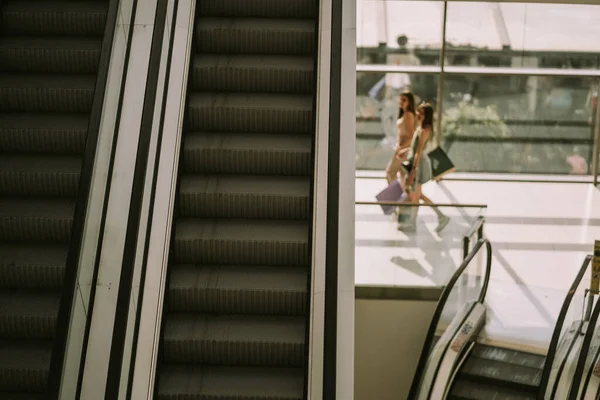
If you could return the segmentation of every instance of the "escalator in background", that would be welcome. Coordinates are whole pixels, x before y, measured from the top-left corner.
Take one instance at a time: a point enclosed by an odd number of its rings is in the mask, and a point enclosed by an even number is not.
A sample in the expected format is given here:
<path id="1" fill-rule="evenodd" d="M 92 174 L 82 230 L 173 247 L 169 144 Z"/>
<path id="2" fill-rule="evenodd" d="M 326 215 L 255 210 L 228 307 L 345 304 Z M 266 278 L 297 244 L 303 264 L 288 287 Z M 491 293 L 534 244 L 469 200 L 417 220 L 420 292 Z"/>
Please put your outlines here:
<path id="1" fill-rule="evenodd" d="M 303 399 L 308 349 L 306 329 L 308 322 L 307 296 L 310 268 L 311 193 L 314 125 L 314 115 L 317 2 L 313 0 L 203 0 L 197 4 L 179 172 L 155 390 L 157 399 L 192 398 Z"/>
<path id="2" fill-rule="evenodd" d="M 46 391 L 60 302 L 68 248 L 88 130 L 107 14 L 108 0 L 57 1 L 11 0 L 0 2 L 0 306 L 0 398 L 43 398 Z"/>

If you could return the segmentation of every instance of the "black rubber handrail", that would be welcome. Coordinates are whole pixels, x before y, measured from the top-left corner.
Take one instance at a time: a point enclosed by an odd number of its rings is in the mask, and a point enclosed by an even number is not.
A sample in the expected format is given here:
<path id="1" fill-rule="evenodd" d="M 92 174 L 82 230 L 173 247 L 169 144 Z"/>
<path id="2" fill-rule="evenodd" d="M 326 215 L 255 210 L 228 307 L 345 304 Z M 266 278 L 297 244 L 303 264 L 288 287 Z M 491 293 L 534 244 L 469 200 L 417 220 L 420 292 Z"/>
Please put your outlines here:
<path id="1" fill-rule="evenodd" d="M 544 400 L 545 395 L 549 381 L 549 379 L 558 346 L 562 333 L 562 329 L 574 295 L 578 288 L 580 283 L 588 268 L 591 261 L 591 256 L 587 256 L 573 282 L 564 300 L 552 335 L 544 365 L 540 382 L 537 398 L 539 400 Z"/>
<path id="2" fill-rule="evenodd" d="M 411 387 L 408 398 L 413 399 L 417 398 L 418 390 L 422 380 L 430 349 L 432 345 L 436 329 L 447 301 L 457 282 L 471 262 L 481 249 L 485 246 L 487 251 L 485 277 L 481 291 L 477 300 L 480 303 L 484 303 L 487 292 L 491 272 L 492 256 L 492 247 L 488 239 L 482 238 L 476 244 L 455 272 L 442 292 L 434 313 L 426 337 Z"/>
<path id="3" fill-rule="evenodd" d="M 53 347 L 47 384 L 47 399 L 58 399 L 59 397 L 70 323 L 72 316 L 72 306 L 76 291 L 84 229 L 90 196 L 93 171 L 99 136 L 110 63 L 120 0 L 110 0 L 108 5 L 107 14 L 101 49 L 92 107 L 88 124 L 84 154 L 79 183 L 79 188 L 75 206 L 62 286 L 62 290 L 57 318 L 55 338 Z"/>

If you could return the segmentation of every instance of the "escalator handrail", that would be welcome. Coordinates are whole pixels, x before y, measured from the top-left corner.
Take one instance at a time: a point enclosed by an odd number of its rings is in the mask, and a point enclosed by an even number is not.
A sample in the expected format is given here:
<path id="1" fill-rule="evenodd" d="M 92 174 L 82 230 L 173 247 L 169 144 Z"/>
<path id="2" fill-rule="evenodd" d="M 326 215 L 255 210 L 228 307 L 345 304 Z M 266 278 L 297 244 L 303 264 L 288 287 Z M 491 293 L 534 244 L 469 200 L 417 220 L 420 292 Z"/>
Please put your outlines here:
<path id="1" fill-rule="evenodd" d="M 417 394 L 427 361 L 428 353 L 435 335 L 436 329 L 446 303 L 458 280 L 480 250 L 485 246 L 487 254 L 486 259 L 486 268 L 483 285 L 477 302 L 483 303 L 486 296 L 491 273 L 492 255 L 492 249 L 491 244 L 487 239 L 483 238 L 478 240 L 473 248 L 455 272 L 443 290 L 439 299 L 430 324 L 415 373 L 408 398 L 412 399 L 417 398 Z"/>
<path id="2" fill-rule="evenodd" d="M 562 329 L 574 295 L 584 275 L 588 268 L 591 261 L 591 256 L 587 256 L 573 282 L 564 300 L 552 335 L 544 365 L 540 382 L 538 394 L 538 400 L 543 400 L 545 396 L 546 388 L 547 387 L 554 360 L 562 332 Z"/>

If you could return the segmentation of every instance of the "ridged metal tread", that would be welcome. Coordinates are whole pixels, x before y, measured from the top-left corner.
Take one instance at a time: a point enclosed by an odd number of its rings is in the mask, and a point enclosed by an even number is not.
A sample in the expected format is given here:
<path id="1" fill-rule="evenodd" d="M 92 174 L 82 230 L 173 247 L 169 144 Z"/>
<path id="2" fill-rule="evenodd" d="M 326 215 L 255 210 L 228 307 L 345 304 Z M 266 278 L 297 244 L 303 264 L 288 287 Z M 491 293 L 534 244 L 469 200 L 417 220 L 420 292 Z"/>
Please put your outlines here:
<path id="1" fill-rule="evenodd" d="M 282 133 L 308 133 L 314 130 L 313 113 L 313 104 L 311 96 L 272 94 L 261 94 L 233 93 L 229 94 L 201 93 L 196 92 L 188 95 L 187 117 L 190 131 L 213 132 Z"/>
<path id="2" fill-rule="evenodd" d="M 307 276 L 306 267 L 274 266 L 229 266 L 223 265 L 217 266 L 195 265 L 171 265 L 170 270 L 170 276 L 167 307 L 172 312 L 195 312 L 237 314 L 295 315 L 300 316 L 306 314 Z"/>
<path id="3" fill-rule="evenodd" d="M 197 18 L 196 23 L 196 50 L 201 53 L 242 54 L 267 54 L 290 55 L 313 55 L 315 48 L 315 23 L 313 19 L 280 19 L 258 18 Z"/>
<path id="4" fill-rule="evenodd" d="M 215 0 L 204 0 L 198 3 L 197 8 L 199 15 L 210 17 L 259 17 L 282 18 L 314 18 L 316 15 L 316 8 L 317 2 L 313 0 Z"/>
<path id="5" fill-rule="evenodd" d="M 3 155 L 0 159 L 0 194 L 19 195 L 38 195 L 75 197 L 77 193 L 81 167 L 81 158 L 74 156 L 20 155 Z"/>
<path id="6" fill-rule="evenodd" d="M 55 332 L 60 299 L 60 291 L 18 290 L 0 289 L 0 338 L 5 339 L 53 339 Z"/>
<path id="7" fill-rule="evenodd" d="M 163 346 L 163 355 L 167 363 L 173 364 L 192 363 L 210 365 L 244 365 L 280 367 L 303 367 L 304 361 L 305 319 L 301 317 L 250 315 L 223 315 L 195 314 L 168 314 L 164 323 Z"/>
<path id="8" fill-rule="evenodd" d="M 536 395 L 534 394 L 508 388 L 507 387 L 483 384 L 467 381 L 457 381 L 448 397 L 449 400 L 523 400 L 536 400 Z"/>
<path id="9" fill-rule="evenodd" d="M 55 198 L 0 197 L 0 240 L 63 243 L 68 243 L 73 217 L 74 207 L 74 200 Z"/>
<path id="10" fill-rule="evenodd" d="M 45 288 L 56 289 L 61 287 L 64 274 L 65 264 L 67 253 L 67 245 L 34 244 L 10 242 L 0 242 L 0 288 Z"/>
<path id="11" fill-rule="evenodd" d="M 158 380 L 158 400 L 165 400 L 270 400 L 303 400 L 303 383 L 304 373 L 302 368 L 275 368 L 237 367 L 202 367 L 180 366 L 165 366 Z"/>
<path id="12" fill-rule="evenodd" d="M 193 218 L 179 218 L 176 222 L 173 249 L 174 258 L 176 263 L 222 265 L 283 265 L 304 266 L 309 265 L 310 259 L 308 239 L 308 223 L 304 221 L 246 220 L 230 219 L 212 220 Z"/>
<path id="13" fill-rule="evenodd" d="M 178 211 L 179 217 L 240 218 L 281 219 L 308 219 L 310 206 L 309 201 L 310 183 L 309 178 L 299 177 L 254 176 L 232 175 L 184 175 L 180 180 Z"/>
<path id="14" fill-rule="evenodd" d="M 101 49 L 101 41 L 95 38 L 51 37 L 5 37 L 0 39 L 0 71 L 11 72 L 58 73 L 69 73 L 78 74 L 95 73 L 98 67 Z"/>
<path id="15" fill-rule="evenodd" d="M 88 36 L 103 36 L 108 6 L 108 1 L 75 1 L 61 0 L 55 1 L 33 0 L 21 1 L 17 0 L 8 2 L 2 7 L 2 21 L 1 32 L 11 35 L 38 35 L 43 36 L 47 35 Z"/>
<path id="16" fill-rule="evenodd" d="M 274 92 L 304 94 L 310 94 L 314 88 L 313 77 L 314 64 L 312 57 L 286 56 L 229 55 L 196 55 L 191 66 L 191 75 L 192 89 L 196 91 L 215 92 L 259 92 L 263 93 Z"/>
<path id="17" fill-rule="evenodd" d="M 10 113 L 0 113 L 0 152 L 10 153 L 80 154 L 84 151 L 89 119 L 89 115 L 80 113 L 73 114 L 65 113 L 34 113 L 12 112 Z"/>
<path id="18" fill-rule="evenodd" d="M 542 369 L 544 368 L 546 357 L 540 355 L 513 350 L 490 346 L 480 344 L 476 344 L 471 352 L 471 356 L 481 359 L 506 363 L 521 366 Z"/>
<path id="19" fill-rule="evenodd" d="M 41 392 L 45 390 L 47 377 L 48 375 L 52 350 L 52 340 L 27 341 L 17 340 L 0 340 L 0 392 Z"/>
<path id="20" fill-rule="evenodd" d="M 189 133 L 184 137 L 182 167 L 185 172 L 196 173 L 216 173 L 254 175 L 272 175 L 287 176 L 292 175 L 309 176 L 311 169 L 311 139 L 309 135 L 272 134 L 227 133 Z"/>
<path id="21" fill-rule="evenodd" d="M 2 74 L 0 78 L 0 111 L 35 111 L 76 113 L 81 112 L 87 112 L 91 111 L 96 77 L 92 75 L 68 75 L 46 74 L 33 75 L 13 74 Z"/>

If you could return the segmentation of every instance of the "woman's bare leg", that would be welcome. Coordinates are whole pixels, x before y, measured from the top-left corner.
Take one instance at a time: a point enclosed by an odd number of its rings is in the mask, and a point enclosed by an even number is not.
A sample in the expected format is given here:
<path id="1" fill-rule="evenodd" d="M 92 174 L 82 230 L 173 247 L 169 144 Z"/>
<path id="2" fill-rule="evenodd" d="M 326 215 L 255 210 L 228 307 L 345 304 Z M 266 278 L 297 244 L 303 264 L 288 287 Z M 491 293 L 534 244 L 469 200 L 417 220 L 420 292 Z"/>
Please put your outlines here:
<path id="1" fill-rule="evenodd" d="M 438 224 L 436 228 L 436 232 L 440 232 L 446 227 L 450 220 L 450 218 L 441 212 L 439 208 L 434 206 L 435 207 L 432 207 L 438 218 Z M 420 199 L 426 204 L 434 204 L 431 199 L 430 199 L 423 194 L 421 192 Z"/>

